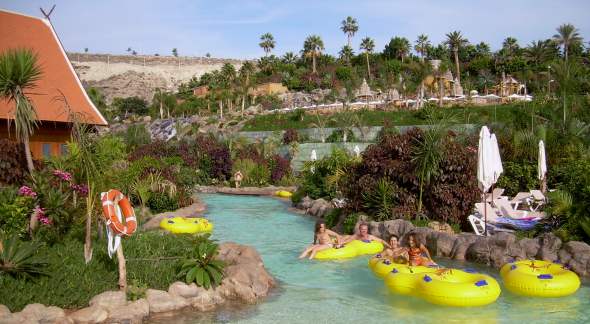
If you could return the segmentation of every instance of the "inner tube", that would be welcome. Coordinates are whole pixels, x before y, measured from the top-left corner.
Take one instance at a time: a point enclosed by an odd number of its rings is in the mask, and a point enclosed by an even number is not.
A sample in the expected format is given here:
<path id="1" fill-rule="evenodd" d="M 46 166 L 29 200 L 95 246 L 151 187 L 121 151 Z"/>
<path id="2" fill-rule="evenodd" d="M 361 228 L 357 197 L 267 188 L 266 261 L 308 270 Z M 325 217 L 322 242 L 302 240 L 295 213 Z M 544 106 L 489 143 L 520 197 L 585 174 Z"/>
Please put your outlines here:
<path id="1" fill-rule="evenodd" d="M 558 263 L 539 260 L 523 260 L 505 264 L 500 271 L 501 276 L 507 289 L 513 293 L 524 296 L 537 297 L 561 297 L 570 295 L 576 292 L 579 288 L 581 283 L 577 274 Z"/>
<path id="2" fill-rule="evenodd" d="M 196 218 L 174 217 L 168 217 L 161 220 L 160 227 L 170 232 L 177 234 L 187 234 L 204 233 L 208 233 L 212 232 L 213 228 L 213 224 L 204 218 Z"/>
<path id="3" fill-rule="evenodd" d="M 485 274 L 477 273 L 470 273 L 456 269 L 439 269 L 436 272 L 422 275 L 417 286 L 417 295 L 423 299 L 433 304 L 458 307 L 465 307 L 482 306 L 490 304 L 496 301 L 501 292 L 498 282 L 493 278 Z"/>
<path id="4" fill-rule="evenodd" d="M 358 240 L 353 240 L 345 245 L 341 248 L 329 248 L 325 250 L 320 251 L 315 255 L 315 259 L 322 260 L 344 259 L 349 258 L 353 258 L 360 255 L 380 253 L 383 249 L 383 245 L 379 242 L 371 241 L 367 242 L 363 242 Z"/>
<path id="5" fill-rule="evenodd" d="M 393 265 L 390 272 L 384 276 L 384 283 L 391 292 L 402 295 L 412 295 L 416 296 L 416 290 L 419 283 L 421 273 L 422 274 L 435 273 L 438 269 L 421 266 L 412 266 L 392 263 Z"/>
<path id="6" fill-rule="evenodd" d="M 293 194 L 291 192 L 283 190 L 280 190 L 275 193 L 276 196 L 284 198 L 290 198 Z"/>

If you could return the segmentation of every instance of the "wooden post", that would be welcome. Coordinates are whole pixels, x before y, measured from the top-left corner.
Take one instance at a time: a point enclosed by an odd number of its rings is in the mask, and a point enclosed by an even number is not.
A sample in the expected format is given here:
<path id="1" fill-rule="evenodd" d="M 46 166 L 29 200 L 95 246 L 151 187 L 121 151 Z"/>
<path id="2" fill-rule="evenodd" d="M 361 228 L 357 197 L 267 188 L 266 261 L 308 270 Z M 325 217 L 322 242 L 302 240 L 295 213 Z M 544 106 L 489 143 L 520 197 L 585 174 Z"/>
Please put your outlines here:
<path id="1" fill-rule="evenodd" d="M 120 290 L 126 292 L 127 287 L 126 276 L 126 263 L 125 258 L 123 252 L 122 244 L 121 243 L 117 249 L 117 254 L 119 273 L 119 286 Z"/>

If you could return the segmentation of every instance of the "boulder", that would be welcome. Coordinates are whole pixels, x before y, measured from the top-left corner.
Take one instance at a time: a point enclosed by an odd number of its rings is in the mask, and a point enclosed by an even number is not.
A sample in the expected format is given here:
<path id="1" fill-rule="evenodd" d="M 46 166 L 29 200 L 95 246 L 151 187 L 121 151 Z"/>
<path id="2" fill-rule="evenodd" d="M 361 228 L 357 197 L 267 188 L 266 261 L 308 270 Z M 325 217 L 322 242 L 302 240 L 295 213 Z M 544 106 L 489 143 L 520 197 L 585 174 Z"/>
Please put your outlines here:
<path id="1" fill-rule="evenodd" d="M 466 233 L 462 233 L 458 235 L 456 240 L 455 240 L 451 254 L 452 258 L 456 260 L 466 260 L 466 253 L 471 244 L 475 242 L 478 238 L 478 236 L 474 234 Z"/>
<path id="2" fill-rule="evenodd" d="M 524 258 L 528 259 L 533 258 L 535 258 L 539 251 L 540 244 L 538 238 L 533 239 L 527 238 L 523 238 L 518 242 L 522 249 L 524 253 Z"/>
<path id="3" fill-rule="evenodd" d="M 312 205 L 314 201 L 309 196 L 305 196 L 300 203 L 298 203 L 297 207 L 304 210 L 308 210 Z"/>
<path id="4" fill-rule="evenodd" d="M 369 227 L 369 233 L 377 237 L 384 237 L 383 233 L 384 231 L 384 229 L 383 222 L 370 221 L 368 225 Z"/>
<path id="5" fill-rule="evenodd" d="M 169 293 L 165 291 L 150 289 L 146 290 L 146 299 L 149 304 L 149 308 L 150 312 L 155 313 L 165 312 L 178 310 L 189 306 L 188 302 L 185 298 L 178 296 L 174 296 Z"/>
<path id="6" fill-rule="evenodd" d="M 552 233 L 546 233 L 539 237 L 539 242 L 540 246 L 536 257 L 539 259 L 549 261 L 557 261 L 558 257 L 557 253 L 561 247 L 562 243 L 560 239 Z"/>
<path id="7" fill-rule="evenodd" d="M 69 315 L 69 318 L 75 322 L 73 323 L 87 324 L 91 324 L 104 322 L 108 317 L 109 313 L 104 307 L 100 306 L 92 306 L 78 310 L 73 313 Z"/>
<path id="8" fill-rule="evenodd" d="M 125 292 L 121 291 L 107 291 L 93 297 L 89 302 L 89 306 L 100 306 L 108 310 L 112 308 L 127 304 L 126 296 Z"/>
<path id="9" fill-rule="evenodd" d="M 428 236 L 426 243 L 427 248 L 428 248 L 431 255 L 435 256 L 450 257 L 452 254 L 456 235 L 443 232 L 434 232 L 433 234 Z"/>
<path id="10" fill-rule="evenodd" d="M 111 309 L 108 316 L 108 322 L 115 323 L 142 323 L 144 319 L 148 317 L 150 312 L 150 308 L 149 304 L 147 300 L 142 298 L 135 301 L 131 302 L 126 305 L 116 307 Z"/>
<path id="11" fill-rule="evenodd" d="M 47 322 L 51 323 L 58 322 L 66 322 L 66 315 L 63 309 L 58 307 L 52 306 L 47 307 L 41 304 L 36 303 L 27 305 L 21 312 L 12 315 L 21 316 L 21 318 L 26 319 L 33 321 L 40 322 Z"/>
<path id="12" fill-rule="evenodd" d="M 320 218 L 327 214 L 328 211 L 332 209 L 330 202 L 327 201 L 322 198 L 321 198 L 314 201 L 310 209 L 309 208 L 309 213 L 312 215 Z"/>
<path id="13" fill-rule="evenodd" d="M 2 304 L 0 304 L 0 319 L 7 316 L 11 314 L 10 309 L 6 306 Z"/>
<path id="14" fill-rule="evenodd" d="M 559 252 L 559 257 L 562 263 L 563 263 L 570 267 L 573 271 L 582 276 L 586 276 L 590 275 L 590 246 L 584 242 L 572 241 L 564 244 L 562 249 Z"/>
<path id="15" fill-rule="evenodd" d="M 490 260 L 491 248 L 489 240 L 485 237 L 478 237 L 473 243 L 469 245 L 469 246 L 465 252 L 465 260 L 483 264 L 487 265 L 491 264 Z"/>
<path id="16" fill-rule="evenodd" d="M 441 223 L 437 221 L 433 221 L 428 223 L 428 228 L 430 228 L 435 231 L 440 232 L 442 232 L 450 234 L 454 234 L 454 231 L 451 226 L 447 223 Z"/>
<path id="17" fill-rule="evenodd" d="M 225 300 L 217 290 L 209 289 L 211 290 L 206 290 L 200 287 L 200 293 L 195 297 L 188 298 L 187 300 L 192 307 L 200 311 L 209 311 L 215 309 L 219 305 L 224 304 Z"/>
<path id="18" fill-rule="evenodd" d="M 191 283 L 190 286 L 183 282 L 175 282 L 169 286 L 168 292 L 173 296 L 179 296 L 185 298 L 189 298 L 198 296 L 200 289 L 195 283 Z"/>
<path id="19" fill-rule="evenodd" d="M 410 232 L 415 228 L 413 224 L 407 220 L 399 219 L 390 220 L 383 222 L 384 232 L 385 236 L 384 239 L 388 239 L 392 235 L 394 235 L 401 239 L 405 234 Z"/>

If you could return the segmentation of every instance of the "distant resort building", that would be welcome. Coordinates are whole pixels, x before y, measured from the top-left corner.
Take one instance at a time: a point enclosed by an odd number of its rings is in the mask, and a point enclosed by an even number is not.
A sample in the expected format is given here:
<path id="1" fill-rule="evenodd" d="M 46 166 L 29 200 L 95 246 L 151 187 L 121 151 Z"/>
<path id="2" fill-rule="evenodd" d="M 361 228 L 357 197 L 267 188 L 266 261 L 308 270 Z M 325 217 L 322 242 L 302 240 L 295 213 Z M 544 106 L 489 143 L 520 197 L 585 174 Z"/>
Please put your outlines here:
<path id="1" fill-rule="evenodd" d="M 107 122 L 89 98 L 69 61 L 56 33 L 48 20 L 21 14 L 0 9 L 0 54 L 12 49 L 31 49 L 37 56 L 37 63 L 42 73 L 33 90 L 26 94 L 31 101 L 37 113 L 39 125 L 30 139 L 30 145 L 33 158 L 38 159 L 49 156 L 61 155 L 65 150 L 65 143 L 70 140 L 71 132 L 74 118 L 83 123 L 94 125 L 106 126 Z M 8 130 L 8 120 L 14 118 L 15 103 L 0 99 L 0 138 L 8 138 L 14 140 L 14 129 Z"/>

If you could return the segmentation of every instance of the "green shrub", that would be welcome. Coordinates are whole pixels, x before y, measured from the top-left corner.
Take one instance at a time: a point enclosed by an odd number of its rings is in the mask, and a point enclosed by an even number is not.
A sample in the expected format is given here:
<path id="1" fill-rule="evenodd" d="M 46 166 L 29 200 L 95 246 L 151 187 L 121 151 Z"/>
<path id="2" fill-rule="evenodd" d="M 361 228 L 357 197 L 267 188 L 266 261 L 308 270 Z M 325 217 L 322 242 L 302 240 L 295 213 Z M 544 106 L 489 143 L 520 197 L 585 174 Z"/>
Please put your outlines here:
<path id="1" fill-rule="evenodd" d="M 344 140 L 344 132 L 346 132 L 342 129 L 338 129 L 334 131 L 326 138 L 326 142 L 332 143 L 339 142 L 343 142 Z M 353 131 L 351 129 L 347 129 L 346 131 L 347 135 L 347 142 L 354 142 L 357 140 L 354 135 Z"/>
<path id="2" fill-rule="evenodd" d="M 44 269 L 48 265 L 37 256 L 37 252 L 41 245 L 39 242 L 21 242 L 15 234 L 8 239 L 2 239 L 2 248 L 0 254 L 0 274 L 7 275 L 18 278 L 29 278 L 41 275 L 47 275 Z"/>
<path id="3" fill-rule="evenodd" d="M 87 307 L 89 301 L 93 296 L 108 290 L 118 290 L 118 273 L 116 259 L 110 259 L 107 254 L 105 239 L 94 241 L 93 260 L 86 265 L 83 256 L 83 241 L 75 239 L 66 239 L 52 247 L 44 246 L 39 249 L 38 255 L 42 255 L 48 264 L 45 270 L 50 276 L 37 277 L 33 280 L 26 280 L 0 275 L 0 303 L 5 304 L 13 312 L 19 311 L 28 304 L 37 303 L 56 306 L 69 309 Z M 177 273 L 180 262 L 194 246 L 190 237 L 164 234 L 157 232 L 146 232 L 136 234 L 123 240 L 123 244 L 126 261 L 128 282 L 132 283 L 136 282 L 139 287 L 144 286 L 154 289 L 167 290 L 170 284 L 177 281 Z"/>
<path id="4" fill-rule="evenodd" d="M 233 166 L 232 173 L 239 171 L 243 174 L 242 186 L 262 186 L 266 185 L 270 183 L 270 171 L 267 166 L 263 164 L 259 164 L 254 161 L 250 159 L 240 159 L 235 161 Z"/>
<path id="5" fill-rule="evenodd" d="M 532 189 L 539 187 L 539 182 L 537 178 L 537 162 L 526 162 L 526 161 L 517 163 L 508 161 L 503 163 L 503 167 L 504 171 L 498 180 L 496 186 L 505 189 L 504 195 L 514 196 L 519 192 L 526 192 Z"/>
<path id="6" fill-rule="evenodd" d="M 326 226 L 327 228 L 331 228 L 337 225 L 339 221 L 340 217 L 342 213 L 342 209 L 338 208 L 334 209 L 332 209 L 325 217 Z"/>
<path id="7" fill-rule="evenodd" d="M 145 145 L 151 143 L 150 134 L 146 128 L 144 124 L 134 124 L 129 126 L 123 135 L 124 142 L 130 150 L 132 150 L 139 146 Z"/>
<path id="8" fill-rule="evenodd" d="M 199 286 L 201 286 L 207 289 L 214 287 L 220 284 L 223 278 L 223 271 L 225 264 L 220 260 L 215 259 L 218 253 L 218 245 L 208 239 L 208 234 L 201 241 L 194 245 L 190 257 L 184 260 L 178 275 L 180 277 L 184 277 L 187 284 L 194 282 Z"/>
<path id="9" fill-rule="evenodd" d="M 26 235 L 28 222 L 34 206 L 34 202 L 33 198 L 26 196 L 17 196 L 17 189 L 13 187 L 0 188 L 0 234 L 12 235 L 13 234 L 23 237 Z"/>
<path id="10" fill-rule="evenodd" d="M 358 213 L 353 213 L 346 216 L 346 217 L 343 224 L 343 229 L 345 234 L 353 234 L 355 226 L 358 221 L 360 214 Z"/>
<path id="11" fill-rule="evenodd" d="M 291 197 L 291 200 L 293 204 L 296 204 L 301 202 L 305 196 L 305 192 L 301 189 L 303 188 L 298 188 L 293 194 Z"/>
<path id="12" fill-rule="evenodd" d="M 168 194 L 160 192 L 153 192 L 150 197 L 148 201 L 147 205 L 151 212 L 155 214 L 164 212 L 177 210 L 179 208 L 179 204 L 178 200 L 175 196 L 171 198 Z"/>

